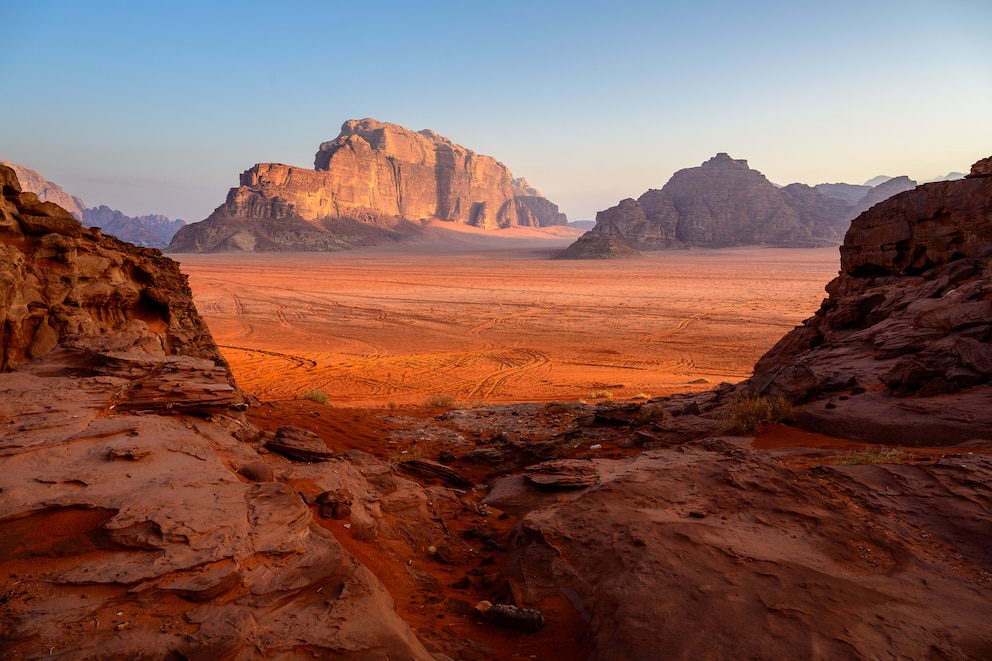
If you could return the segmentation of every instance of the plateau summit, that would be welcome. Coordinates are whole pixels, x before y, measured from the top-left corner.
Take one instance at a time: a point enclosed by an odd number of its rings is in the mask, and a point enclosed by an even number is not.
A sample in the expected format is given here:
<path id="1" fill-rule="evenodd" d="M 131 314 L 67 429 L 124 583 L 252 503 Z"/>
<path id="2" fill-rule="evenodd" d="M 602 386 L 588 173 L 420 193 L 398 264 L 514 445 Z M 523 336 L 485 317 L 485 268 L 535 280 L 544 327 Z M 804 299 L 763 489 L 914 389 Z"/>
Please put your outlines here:
<path id="1" fill-rule="evenodd" d="M 273 163 L 258 163 L 240 176 L 240 186 L 231 190 L 226 201 L 205 220 L 188 226 L 176 234 L 168 249 L 177 252 L 324 251 L 342 250 L 417 237 L 423 222 L 435 220 L 464 224 L 484 229 L 498 229 L 519 226 L 538 227 L 567 224 L 567 217 L 524 180 L 514 178 L 507 167 L 492 157 L 480 155 L 430 130 L 415 132 L 394 124 L 367 119 L 345 121 L 337 139 L 321 144 L 315 156 L 314 170 Z"/>

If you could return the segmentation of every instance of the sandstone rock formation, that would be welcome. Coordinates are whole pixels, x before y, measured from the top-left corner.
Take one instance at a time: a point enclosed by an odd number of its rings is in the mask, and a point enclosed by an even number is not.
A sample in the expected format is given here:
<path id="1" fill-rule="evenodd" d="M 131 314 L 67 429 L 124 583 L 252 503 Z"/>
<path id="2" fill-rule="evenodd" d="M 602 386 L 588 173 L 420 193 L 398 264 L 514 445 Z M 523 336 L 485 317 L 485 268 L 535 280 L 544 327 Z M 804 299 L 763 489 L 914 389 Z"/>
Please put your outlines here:
<path id="1" fill-rule="evenodd" d="M 260 432 L 243 419 L 244 401 L 193 303 L 190 291 L 177 265 L 156 250 L 137 248 L 83 227 L 67 211 L 22 191 L 12 169 L 0 167 L 0 423 L 0 642 L 5 658 L 290 658 L 301 654 L 350 658 L 433 658 L 396 614 L 383 585 L 318 524 L 292 481 L 293 463 L 265 452 Z M 340 459 L 307 469 L 301 488 L 317 492 L 343 486 L 367 499 L 356 504 L 355 522 L 369 535 L 376 534 L 376 519 L 366 506 L 372 488 L 359 471 Z M 405 503 L 428 497 L 410 487 Z M 431 524 L 411 518 L 412 524 L 432 535 Z"/>
<path id="2" fill-rule="evenodd" d="M 138 248 L 84 227 L 65 210 L 52 202 L 40 202 L 35 194 L 22 192 L 13 170 L 0 166 L 0 178 L 4 196 L 0 210 L 0 256 L 4 286 L 0 295 L 0 370 L 10 370 L 57 347 L 82 342 L 95 343 L 108 350 L 139 346 L 145 352 L 163 356 L 182 354 L 198 356 L 223 363 L 207 329 L 194 308 L 190 290 L 177 265 L 156 250 Z"/>
<path id="3" fill-rule="evenodd" d="M 523 180 L 515 180 L 505 166 L 491 157 L 477 154 L 429 130 L 414 132 L 394 124 L 369 119 L 345 121 L 338 138 L 320 145 L 313 170 L 277 164 L 258 164 L 242 174 L 239 188 L 231 190 L 226 203 L 205 220 L 180 230 L 170 246 L 171 251 L 188 252 L 295 250 L 338 250 L 391 240 L 401 240 L 416 235 L 416 222 L 433 219 L 466 224 L 486 229 L 567 224 L 566 216 Z"/>
<path id="4" fill-rule="evenodd" d="M 992 178 L 987 159 L 976 164 L 966 179 L 925 184 L 873 206 L 853 221 L 841 250 L 841 274 L 826 287 L 829 295 L 815 315 L 783 339 L 759 361 L 749 385 L 759 392 L 807 403 L 799 424 L 837 435 L 888 442 L 915 443 L 962 441 L 992 433 L 992 234 Z M 956 392 L 952 400 L 940 396 Z"/>
<path id="5" fill-rule="evenodd" d="M 58 205 L 67 211 L 78 220 L 82 220 L 85 205 L 80 198 L 68 194 L 58 185 L 49 181 L 37 171 L 0 158 L 0 164 L 13 170 L 24 191 L 35 193 L 42 202 L 51 202 Z"/>
<path id="6" fill-rule="evenodd" d="M 655 448 L 624 460 L 555 461 L 554 475 L 581 475 L 585 481 L 575 494 L 559 490 L 553 503 L 535 491 L 547 485 L 518 475 L 498 479 L 484 502 L 520 517 L 510 566 L 524 605 L 564 592 L 589 623 L 589 659 L 683 658 L 922 658 L 980 658 L 992 654 L 992 639 L 981 622 L 992 614 L 987 545 L 991 542 L 992 346 L 992 158 L 978 162 L 964 181 L 927 184 L 877 204 L 853 221 L 842 248 L 841 275 L 827 286 L 830 296 L 815 315 L 761 358 L 750 381 L 700 395 L 673 396 L 652 404 L 665 412 L 648 428 L 612 433 L 618 444 Z M 793 447 L 763 454 L 732 438 L 710 438 L 719 420 L 742 392 L 787 397 L 796 404 L 792 422 L 812 431 L 879 444 L 930 446 L 931 458 L 861 462 L 830 461 L 831 452 Z M 595 413 L 593 421 L 637 420 L 629 405 Z M 942 612 L 963 615 L 950 629 Z M 596 443 L 608 444 L 609 433 L 600 433 Z"/>
<path id="7" fill-rule="evenodd" d="M 156 251 L 136 249 L 83 228 L 61 211 L 18 191 L 16 179 L 0 167 L 4 204 L 0 218 L 0 277 L 17 300 L 2 300 L 3 345 L 23 346 L 36 318 L 47 319 L 58 344 L 0 375 L 0 641 L 9 658 L 211 658 L 481 659 L 523 656 L 552 659 L 763 658 L 991 658 L 992 601 L 992 412 L 989 379 L 992 159 L 985 159 L 965 181 L 925 185 L 871 208 L 852 225 L 842 253 L 842 270 L 820 312 L 763 358 L 749 383 L 640 403 L 480 406 L 419 419 L 384 411 L 366 431 L 356 429 L 356 415 L 293 404 L 252 407 L 256 427 L 240 415 L 241 398 L 191 306 L 182 276 Z M 874 441 L 967 442 L 901 464 L 839 465 L 829 451 L 800 447 L 759 450 L 749 438 L 717 437 L 722 414 L 744 390 L 795 398 L 797 423 L 853 437 L 868 429 Z M 417 449 L 418 455 L 396 467 L 361 450 L 333 451 L 366 434 L 372 448 Z M 534 626 L 489 630 L 480 627 L 510 623 L 471 612 L 484 598 L 500 613 L 527 614 Z M 177 292 L 165 307 L 125 303 L 165 285 Z M 329 443 L 315 431 L 337 429 L 336 443 Z"/>
<path id="8" fill-rule="evenodd" d="M 178 229 L 186 223 L 180 219 L 173 220 L 161 215 L 151 215 L 132 217 L 103 205 L 91 208 L 87 208 L 79 197 L 69 195 L 58 185 L 47 180 L 37 171 L 0 159 L 0 163 L 13 169 L 24 191 L 35 193 L 41 202 L 51 202 L 67 210 L 85 226 L 100 228 L 103 233 L 111 235 L 129 243 L 145 247 L 163 248 L 167 246 Z"/>
<path id="9" fill-rule="evenodd" d="M 921 533 L 949 545 L 969 567 L 991 568 L 981 544 L 992 540 L 980 525 L 943 526 L 941 506 L 921 494 L 941 489 L 964 519 L 970 516 L 987 523 L 991 517 L 981 501 L 991 490 L 970 479 L 959 480 L 949 462 L 929 475 L 913 466 L 833 467 L 814 472 L 793 470 L 730 441 L 710 439 L 667 450 L 652 450 L 623 461 L 599 460 L 581 462 L 583 471 L 593 471 L 595 486 L 575 492 L 555 492 L 556 500 L 540 505 L 536 489 L 513 477 L 499 479 L 485 503 L 520 516 L 510 568 L 526 604 L 564 592 L 589 623 L 588 648 L 581 659 L 809 658 L 925 658 L 930 655 L 982 656 L 992 650 L 992 641 L 982 621 L 990 614 L 989 594 L 947 566 L 913 549 Z M 992 461 L 985 455 L 961 460 L 972 479 L 992 475 Z M 851 512 L 880 509 L 894 512 L 865 522 Z M 938 613 L 960 614 L 944 624 L 933 616 Z"/>
<path id="10" fill-rule="evenodd" d="M 916 186 L 916 182 L 905 176 L 892 178 L 887 180 L 870 189 L 854 206 L 854 211 L 851 217 L 856 217 L 876 204 L 885 200 L 896 194 L 912 189 Z"/>
<path id="11" fill-rule="evenodd" d="M 617 256 L 617 242 L 637 250 L 653 250 L 684 247 L 724 247 L 740 245 L 767 245 L 783 247 L 809 247 L 840 242 L 852 217 L 869 205 L 916 184 L 904 176 L 876 188 L 829 184 L 825 190 L 795 183 L 779 189 L 757 171 L 749 168 L 747 162 L 721 153 L 699 166 L 677 171 L 661 190 L 648 190 L 638 200 L 626 199 L 616 206 L 598 213 L 595 227 L 559 256 L 567 260 Z"/>

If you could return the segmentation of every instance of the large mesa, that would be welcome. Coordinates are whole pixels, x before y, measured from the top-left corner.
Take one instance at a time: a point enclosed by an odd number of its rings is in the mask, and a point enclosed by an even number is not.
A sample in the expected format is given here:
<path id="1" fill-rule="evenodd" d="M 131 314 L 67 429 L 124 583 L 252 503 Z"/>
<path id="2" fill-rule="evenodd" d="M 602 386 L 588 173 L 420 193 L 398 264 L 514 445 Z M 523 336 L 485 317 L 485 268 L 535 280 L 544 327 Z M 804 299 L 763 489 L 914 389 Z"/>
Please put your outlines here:
<path id="1" fill-rule="evenodd" d="M 567 217 L 523 180 L 514 179 L 507 167 L 490 156 L 477 154 L 430 130 L 415 132 L 394 124 L 365 119 L 346 121 L 337 139 L 321 144 L 316 154 L 314 170 L 271 163 L 259 163 L 242 174 L 239 187 L 231 190 L 225 203 L 205 220 L 186 227 L 174 237 L 169 250 L 180 252 L 271 251 L 334 251 L 417 237 L 422 222 L 432 220 L 459 223 L 485 229 L 532 226 L 566 225 Z"/>

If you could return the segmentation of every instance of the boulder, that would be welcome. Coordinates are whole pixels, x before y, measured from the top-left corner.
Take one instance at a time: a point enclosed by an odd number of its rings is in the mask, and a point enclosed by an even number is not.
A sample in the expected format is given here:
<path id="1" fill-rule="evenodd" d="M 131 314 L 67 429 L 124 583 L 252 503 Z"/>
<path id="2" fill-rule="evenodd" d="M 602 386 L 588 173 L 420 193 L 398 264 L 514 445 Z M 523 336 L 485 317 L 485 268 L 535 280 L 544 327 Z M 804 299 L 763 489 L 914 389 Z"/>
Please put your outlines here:
<path id="1" fill-rule="evenodd" d="M 266 442 L 266 447 L 289 458 L 301 461 L 326 461 L 335 455 L 319 436 L 310 431 L 289 425 L 278 427 L 275 437 Z"/>

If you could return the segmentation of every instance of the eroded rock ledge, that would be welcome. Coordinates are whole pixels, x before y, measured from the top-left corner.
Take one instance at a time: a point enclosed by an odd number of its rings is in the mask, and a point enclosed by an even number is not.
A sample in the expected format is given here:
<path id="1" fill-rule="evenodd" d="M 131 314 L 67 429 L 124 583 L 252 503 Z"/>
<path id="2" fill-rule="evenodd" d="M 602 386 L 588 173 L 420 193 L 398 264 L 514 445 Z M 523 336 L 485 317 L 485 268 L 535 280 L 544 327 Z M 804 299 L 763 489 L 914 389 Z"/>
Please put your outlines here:
<path id="1" fill-rule="evenodd" d="M 22 191 L 11 169 L 0 166 L 0 358 L 0 639 L 5 658 L 186 658 L 241 659 L 333 655 L 345 658 L 433 659 L 398 615 L 384 586 L 319 525 L 292 479 L 290 461 L 267 454 L 259 431 L 245 421 L 242 396 L 200 316 L 179 267 L 156 250 L 140 249 L 81 226 L 68 212 Z M 313 495 L 344 483 L 354 493 L 368 494 L 369 482 L 342 458 L 310 470 L 306 479 Z M 359 501 L 354 507 L 368 534 L 376 534 L 375 519 Z"/>
<path id="2" fill-rule="evenodd" d="M 782 339 L 757 364 L 748 386 L 768 396 L 783 395 L 805 406 L 796 421 L 806 427 L 851 438 L 903 444 L 950 443 L 992 435 L 992 261 L 992 177 L 987 159 L 976 164 L 964 180 L 924 184 L 875 206 L 854 220 L 841 249 L 841 274 L 826 286 L 829 294 L 816 314 Z"/>

